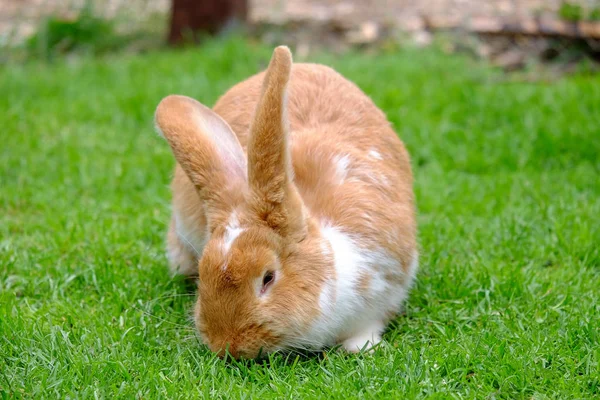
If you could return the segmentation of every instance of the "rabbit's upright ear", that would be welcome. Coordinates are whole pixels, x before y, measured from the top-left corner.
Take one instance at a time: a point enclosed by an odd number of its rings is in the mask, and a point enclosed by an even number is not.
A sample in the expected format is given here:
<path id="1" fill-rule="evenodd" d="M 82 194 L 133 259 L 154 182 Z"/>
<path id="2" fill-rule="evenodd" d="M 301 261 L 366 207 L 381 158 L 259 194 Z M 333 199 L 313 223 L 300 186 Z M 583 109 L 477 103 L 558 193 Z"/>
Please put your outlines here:
<path id="1" fill-rule="evenodd" d="M 283 45 L 275 49 L 265 76 L 261 95 L 251 127 L 248 148 L 248 179 L 250 191 L 250 204 L 255 215 L 273 229 L 283 236 L 293 236 L 300 240 L 306 235 L 306 223 L 304 218 L 302 201 L 293 182 L 293 173 L 288 144 L 288 125 L 286 108 L 287 86 L 291 75 L 292 57 L 289 49 Z"/>
<path id="2" fill-rule="evenodd" d="M 168 142 L 176 159 L 196 188 L 207 209 L 208 224 L 211 231 L 219 220 L 226 219 L 232 208 L 242 200 L 247 184 L 247 160 L 237 137 L 226 122 L 212 110 L 193 99 L 185 96 L 172 95 L 163 99 L 158 106 L 155 115 L 156 126 Z"/>

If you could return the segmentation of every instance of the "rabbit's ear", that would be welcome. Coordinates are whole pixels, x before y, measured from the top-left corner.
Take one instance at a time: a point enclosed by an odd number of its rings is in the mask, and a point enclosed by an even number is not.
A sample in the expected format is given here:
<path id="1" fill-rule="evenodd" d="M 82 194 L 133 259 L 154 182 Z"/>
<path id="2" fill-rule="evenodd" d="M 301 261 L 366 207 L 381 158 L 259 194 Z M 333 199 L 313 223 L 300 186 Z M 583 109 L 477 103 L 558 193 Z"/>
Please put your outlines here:
<path id="1" fill-rule="evenodd" d="M 293 173 L 288 145 L 288 125 L 286 107 L 287 88 L 292 66 L 292 57 L 288 47 L 280 46 L 275 49 L 265 75 L 261 95 L 250 130 L 248 149 L 248 179 L 250 191 L 249 203 L 257 217 L 283 236 L 295 235 L 300 240 L 305 236 L 306 232 L 302 201 L 293 182 Z"/>
<path id="2" fill-rule="evenodd" d="M 176 159 L 196 188 L 207 209 L 207 213 L 209 229 L 213 229 L 218 220 L 225 220 L 232 208 L 242 200 L 247 184 L 247 160 L 236 135 L 225 121 L 212 110 L 193 99 L 185 96 L 172 95 L 163 99 L 158 106 L 155 115 L 156 126 L 168 142 Z"/>

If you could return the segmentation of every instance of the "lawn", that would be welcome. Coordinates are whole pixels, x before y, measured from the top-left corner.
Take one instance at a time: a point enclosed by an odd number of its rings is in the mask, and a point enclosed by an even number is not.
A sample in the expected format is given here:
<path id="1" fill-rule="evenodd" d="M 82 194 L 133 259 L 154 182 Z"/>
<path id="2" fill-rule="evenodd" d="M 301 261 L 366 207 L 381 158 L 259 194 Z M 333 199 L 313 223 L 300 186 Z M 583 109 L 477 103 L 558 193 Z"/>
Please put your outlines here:
<path id="1" fill-rule="evenodd" d="M 8 398 L 330 398 L 600 398 L 600 76 L 578 75 L 550 83 L 517 83 L 472 60 L 431 50 L 406 50 L 372 55 L 316 56 L 310 59 L 330 64 L 358 84 L 385 111 L 412 155 L 419 212 L 421 270 L 405 312 L 384 336 L 386 342 L 372 355 L 357 356 L 331 351 L 317 357 L 271 356 L 268 362 L 223 363 L 197 342 L 189 314 L 194 301 L 193 285 L 168 275 L 163 241 L 169 216 L 169 182 L 174 161 L 167 144 L 154 133 L 152 112 L 162 97 L 172 93 L 186 94 L 211 105 L 229 86 L 265 67 L 272 49 L 232 39 L 192 49 L 63 61 L 52 65 L 36 63 L 0 67 L 0 398 Z"/>

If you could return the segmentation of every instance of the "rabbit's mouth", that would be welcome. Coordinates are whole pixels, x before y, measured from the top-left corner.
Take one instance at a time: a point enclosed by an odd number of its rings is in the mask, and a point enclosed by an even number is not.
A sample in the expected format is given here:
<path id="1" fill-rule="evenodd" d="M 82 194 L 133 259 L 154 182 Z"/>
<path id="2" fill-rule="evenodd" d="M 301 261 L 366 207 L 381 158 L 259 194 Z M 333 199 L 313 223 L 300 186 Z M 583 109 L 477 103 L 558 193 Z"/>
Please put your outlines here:
<path id="1" fill-rule="evenodd" d="M 281 337 L 273 333 L 263 325 L 256 324 L 252 324 L 242 329 L 228 334 L 220 330 L 220 335 L 213 336 L 205 335 L 204 340 L 210 350 L 222 358 L 229 356 L 238 359 L 254 359 L 263 357 L 282 349 L 281 345 Z"/>

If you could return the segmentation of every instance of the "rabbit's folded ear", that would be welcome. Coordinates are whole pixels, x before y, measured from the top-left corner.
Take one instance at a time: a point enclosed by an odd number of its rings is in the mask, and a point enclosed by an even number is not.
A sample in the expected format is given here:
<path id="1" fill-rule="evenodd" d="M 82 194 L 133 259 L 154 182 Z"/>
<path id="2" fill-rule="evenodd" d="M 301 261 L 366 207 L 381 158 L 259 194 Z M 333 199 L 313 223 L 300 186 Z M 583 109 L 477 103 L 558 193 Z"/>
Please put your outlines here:
<path id="1" fill-rule="evenodd" d="M 222 218 L 226 218 L 230 210 L 241 201 L 247 185 L 247 160 L 237 137 L 226 122 L 212 110 L 193 99 L 185 96 L 172 95 L 163 99 L 158 106 L 155 115 L 156 126 L 168 142 L 176 159 L 194 185 L 206 206 L 210 229 L 214 228 L 215 223 Z"/>
<path id="2" fill-rule="evenodd" d="M 248 148 L 248 179 L 250 191 L 250 204 L 256 216 L 283 236 L 294 236 L 301 240 L 306 234 L 306 222 L 304 218 L 302 201 L 293 182 L 293 173 L 288 144 L 288 125 L 286 108 L 287 86 L 291 75 L 292 57 L 288 47 L 280 46 L 275 49 L 265 76 L 261 95 L 251 127 Z"/>

